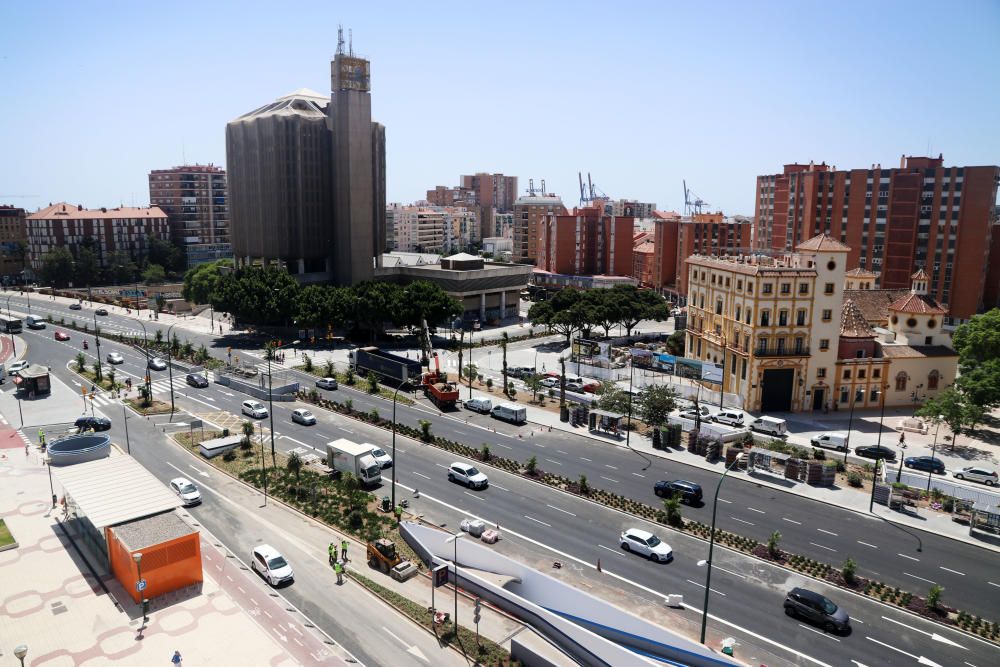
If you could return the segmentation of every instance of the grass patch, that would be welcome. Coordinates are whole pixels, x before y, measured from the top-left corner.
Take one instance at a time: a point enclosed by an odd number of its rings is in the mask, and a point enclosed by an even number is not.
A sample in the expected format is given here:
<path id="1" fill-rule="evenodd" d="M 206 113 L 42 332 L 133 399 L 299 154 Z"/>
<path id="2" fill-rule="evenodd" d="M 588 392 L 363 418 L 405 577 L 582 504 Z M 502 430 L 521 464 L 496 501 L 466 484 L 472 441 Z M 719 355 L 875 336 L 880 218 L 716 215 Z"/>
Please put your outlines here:
<path id="1" fill-rule="evenodd" d="M 7 527 L 4 520 L 0 518 L 0 547 L 8 546 L 14 543 L 15 541 L 10 531 Z"/>
<path id="2" fill-rule="evenodd" d="M 335 372 L 332 377 L 336 378 L 339 386 L 348 387 L 367 393 L 367 385 L 364 378 L 354 375 L 354 385 L 347 384 L 348 377 L 346 373 Z M 304 365 L 300 365 L 293 367 L 296 369 L 314 376 L 318 378 L 328 377 L 324 371 L 324 364 L 316 362 L 311 371 L 307 371 Z M 396 389 L 390 389 L 380 384 L 378 394 L 381 397 L 391 401 Z M 413 405 L 415 401 L 402 393 L 397 395 L 396 402 L 403 405 Z M 321 390 L 321 396 L 325 394 L 327 390 Z M 316 389 L 315 385 L 312 389 Z M 302 388 L 307 391 L 309 389 Z"/>
<path id="3" fill-rule="evenodd" d="M 130 398 L 123 400 L 127 405 L 140 414 L 144 416 L 163 414 L 168 414 L 172 411 L 169 403 L 154 399 L 149 405 L 143 406 L 142 399 Z"/>
<path id="4" fill-rule="evenodd" d="M 480 635 L 478 648 L 475 631 L 459 625 L 457 637 L 452 619 L 440 626 L 433 626 L 433 615 L 430 610 L 398 593 L 382 586 L 369 578 L 352 571 L 349 575 L 381 598 L 401 611 L 420 625 L 430 629 L 442 643 L 453 646 L 467 656 L 472 656 L 478 664 L 512 666 L 521 664 L 517 661 L 514 661 L 506 650 L 494 642 Z M 450 607 L 440 609 L 446 612 Z"/>

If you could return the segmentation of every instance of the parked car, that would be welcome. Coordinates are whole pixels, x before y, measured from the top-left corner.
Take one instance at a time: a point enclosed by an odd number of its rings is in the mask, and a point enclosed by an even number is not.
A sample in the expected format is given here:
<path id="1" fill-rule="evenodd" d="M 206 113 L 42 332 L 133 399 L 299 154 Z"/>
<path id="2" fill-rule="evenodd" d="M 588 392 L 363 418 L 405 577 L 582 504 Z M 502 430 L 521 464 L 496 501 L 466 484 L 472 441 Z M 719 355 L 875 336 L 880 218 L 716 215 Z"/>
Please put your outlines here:
<path id="1" fill-rule="evenodd" d="M 95 312 L 96 315 L 102 316 L 106 316 L 108 315 L 108 311 L 104 308 L 98 308 Z"/>
<path id="2" fill-rule="evenodd" d="M 316 424 L 316 419 L 312 412 L 307 409 L 300 408 L 292 411 L 291 416 L 292 421 L 304 425 L 312 425 Z"/>
<path id="3" fill-rule="evenodd" d="M 596 393 L 600 386 L 601 386 L 599 382 L 588 382 L 583 385 L 582 390 L 587 393 Z"/>
<path id="4" fill-rule="evenodd" d="M 72 310 L 82 310 L 82 305 L 79 303 L 74 303 L 69 305 L 69 309 Z"/>
<path id="5" fill-rule="evenodd" d="M 992 486 L 997 486 L 998 482 L 998 473 L 994 470 L 979 466 L 967 466 L 952 472 L 956 479 L 972 481 Z"/>
<path id="6" fill-rule="evenodd" d="M 846 633 L 850 631 L 850 618 L 846 611 L 821 594 L 801 588 L 794 588 L 786 594 L 784 605 L 785 612 L 788 616 L 801 618 L 819 626 L 828 632 Z"/>
<path id="7" fill-rule="evenodd" d="M 566 391 L 574 392 L 578 393 L 583 392 L 584 388 L 584 384 L 581 382 L 573 380 L 575 381 L 568 381 L 566 384 Z"/>
<path id="8" fill-rule="evenodd" d="M 673 559 L 672 549 L 655 535 L 639 529 L 630 528 L 620 534 L 620 547 L 625 551 L 639 554 L 657 562 L 668 562 Z"/>
<path id="9" fill-rule="evenodd" d="M 668 481 L 664 480 L 656 482 L 654 486 L 654 493 L 660 497 L 667 497 L 671 496 L 675 493 L 680 493 L 682 501 L 691 504 L 701 503 L 703 497 L 703 493 L 699 484 L 684 480 L 678 480 Z"/>
<path id="10" fill-rule="evenodd" d="M 484 414 L 488 414 L 492 409 L 492 403 L 491 399 L 485 398 L 476 398 L 469 399 L 463 402 L 463 406 L 467 409 Z"/>
<path id="11" fill-rule="evenodd" d="M 149 359 L 147 366 L 150 370 L 162 371 L 167 369 L 167 363 L 161 358 L 157 357 L 153 357 Z"/>
<path id="12" fill-rule="evenodd" d="M 701 420 L 706 422 L 710 420 L 708 408 L 702 407 L 701 409 L 696 411 L 693 407 L 682 411 L 678 415 L 678 417 L 691 420 L 695 420 L 700 416 Z"/>
<path id="13" fill-rule="evenodd" d="M 847 433 L 837 432 L 824 433 L 811 439 L 811 443 L 813 447 L 818 447 L 832 449 L 839 451 L 848 451 L 849 445 L 849 437 Z"/>
<path id="14" fill-rule="evenodd" d="M 74 426 L 80 434 L 85 431 L 103 431 L 110 430 L 111 426 L 111 420 L 102 416 L 85 415 L 76 419 Z"/>
<path id="15" fill-rule="evenodd" d="M 252 400 L 247 400 L 242 403 L 242 414 L 255 418 L 262 419 L 268 417 L 268 412 L 265 406 L 260 402 Z"/>
<path id="16" fill-rule="evenodd" d="M 200 504 L 202 500 L 200 492 L 194 484 L 184 477 L 179 477 L 171 480 L 169 484 L 171 489 L 184 501 L 184 506 L 190 506 Z"/>
<path id="17" fill-rule="evenodd" d="M 325 377 L 316 381 L 316 386 L 322 389 L 333 390 L 338 389 L 338 383 L 336 378 L 330 377 Z"/>
<path id="18" fill-rule="evenodd" d="M 29 362 L 21 360 L 13 363 L 8 366 L 8 374 L 11 376 L 15 375 L 29 366 Z"/>
<path id="19" fill-rule="evenodd" d="M 855 448 L 855 454 L 861 457 L 875 459 L 884 459 L 888 461 L 896 461 L 896 452 L 888 447 L 879 445 L 877 446 L 863 446 Z"/>
<path id="20" fill-rule="evenodd" d="M 560 381 L 558 377 L 547 376 L 541 380 L 541 385 L 545 387 L 551 388 L 555 388 L 560 385 Z"/>
<path id="21" fill-rule="evenodd" d="M 121 364 L 124 362 L 124 358 L 122 354 L 117 352 L 111 352 L 107 354 L 106 359 L 107 363 L 114 364 Z"/>
<path id="22" fill-rule="evenodd" d="M 394 466 L 393 465 L 393 460 L 390 454 L 389 454 L 384 450 L 380 448 L 375 448 L 371 450 L 371 455 L 382 469 Z"/>
<path id="23" fill-rule="evenodd" d="M 186 374 L 186 381 L 188 385 L 198 388 L 203 388 L 209 385 L 208 379 L 202 374 L 196 373 Z"/>
<path id="24" fill-rule="evenodd" d="M 70 340 L 70 335 L 63 331 L 57 330 L 54 334 L 54 339 L 58 341 L 66 341 Z"/>
<path id="25" fill-rule="evenodd" d="M 742 412 L 733 410 L 722 410 L 710 416 L 712 421 L 738 427 L 744 425 L 744 415 Z"/>
<path id="26" fill-rule="evenodd" d="M 939 474 L 945 474 L 945 465 L 941 460 L 930 456 L 917 456 L 915 457 L 906 457 L 903 462 L 905 467 L 917 470 L 928 471 Z"/>
<path id="27" fill-rule="evenodd" d="M 488 477 L 472 465 L 459 462 L 455 462 L 450 465 L 448 472 L 448 477 L 449 481 L 456 482 L 463 484 L 470 488 L 486 488 L 488 485 Z"/>
<path id="28" fill-rule="evenodd" d="M 273 547 L 265 543 L 254 548 L 251 555 L 251 569 L 265 579 L 271 586 L 276 587 L 284 583 L 294 581 L 294 574 L 292 568 L 279 552 Z"/>
<path id="29" fill-rule="evenodd" d="M 788 433 L 787 422 L 782 419 L 765 416 L 756 419 L 750 424 L 750 428 L 755 431 L 767 433 L 775 437 L 784 437 Z"/>

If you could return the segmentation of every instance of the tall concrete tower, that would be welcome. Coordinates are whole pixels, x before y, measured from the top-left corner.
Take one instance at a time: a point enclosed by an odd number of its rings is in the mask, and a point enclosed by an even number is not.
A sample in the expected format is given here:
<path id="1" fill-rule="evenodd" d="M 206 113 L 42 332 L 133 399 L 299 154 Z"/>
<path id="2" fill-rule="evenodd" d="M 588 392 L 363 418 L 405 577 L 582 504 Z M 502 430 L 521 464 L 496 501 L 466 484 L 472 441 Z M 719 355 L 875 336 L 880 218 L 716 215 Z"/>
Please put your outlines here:
<path id="1" fill-rule="evenodd" d="M 328 124 L 331 134 L 334 215 L 333 264 L 330 268 L 333 282 L 340 285 L 352 285 L 372 278 L 385 246 L 385 127 L 371 121 L 370 62 L 354 55 L 352 47 L 345 48 L 342 29 L 339 34 L 337 53 L 331 64 L 331 103 L 328 109 Z"/>

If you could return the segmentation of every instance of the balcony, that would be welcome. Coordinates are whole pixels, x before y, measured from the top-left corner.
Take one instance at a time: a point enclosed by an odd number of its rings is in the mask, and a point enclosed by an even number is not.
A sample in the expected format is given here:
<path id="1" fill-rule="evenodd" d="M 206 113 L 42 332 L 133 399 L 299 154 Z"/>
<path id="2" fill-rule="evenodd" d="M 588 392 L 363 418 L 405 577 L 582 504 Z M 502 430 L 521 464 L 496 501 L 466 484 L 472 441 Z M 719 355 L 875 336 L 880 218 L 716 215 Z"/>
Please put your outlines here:
<path id="1" fill-rule="evenodd" d="M 797 357 L 810 356 L 810 354 L 808 346 L 780 346 L 762 347 L 759 346 L 753 349 L 753 355 L 759 357 Z"/>

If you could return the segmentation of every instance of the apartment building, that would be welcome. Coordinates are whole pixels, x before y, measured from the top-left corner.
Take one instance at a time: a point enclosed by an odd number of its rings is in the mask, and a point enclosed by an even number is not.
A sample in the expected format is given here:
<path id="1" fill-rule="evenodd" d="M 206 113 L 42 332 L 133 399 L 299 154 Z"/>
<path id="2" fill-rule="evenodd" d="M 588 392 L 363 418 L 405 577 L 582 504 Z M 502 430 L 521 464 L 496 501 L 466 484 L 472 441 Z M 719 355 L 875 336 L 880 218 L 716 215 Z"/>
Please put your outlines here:
<path id="1" fill-rule="evenodd" d="M 517 194 L 518 177 L 514 176 L 506 176 L 501 173 L 480 172 L 475 174 L 460 176 L 460 183 L 457 187 L 437 186 L 426 193 L 427 201 L 436 206 L 461 206 L 477 211 L 481 227 L 479 231 L 479 238 L 501 235 L 495 227 L 492 212 L 510 213 L 513 209 Z"/>
<path id="2" fill-rule="evenodd" d="M 232 258 L 232 247 L 230 241 L 226 173 L 222 168 L 210 165 L 188 165 L 159 170 L 152 170 L 148 175 L 150 204 L 158 207 L 167 214 L 171 238 L 174 243 L 185 250 L 189 266 L 226 258 Z"/>
<path id="3" fill-rule="evenodd" d="M 468 250 L 480 243 L 479 231 L 480 227 L 476 211 L 461 207 L 431 206 L 403 206 L 395 204 L 386 208 L 387 225 L 391 218 L 392 237 L 389 242 L 395 251 L 404 252 L 431 253 L 445 254 Z"/>
<path id="4" fill-rule="evenodd" d="M 651 218 L 656 210 L 656 203 L 640 202 L 636 200 L 619 199 L 617 200 L 605 203 L 605 213 L 615 216 L 642 218 Z"/>
<path id="5" fill-rule="evenodd" d="M 514 204 L 514 216 L 513 239 L 514 243 L 513 260 L 520 263 L 536 264 L 539 252 L 538 247 L 542 221 L 549 214 L 564 215 L 567 211 L 560 197 L 553 194 L 537 194 L 519 197 Z"/>
<path id="6" fill-rule="evenodd" d="M 633 276 L 633 256 L 634 218 L 605 215 L 600 207 L 578 208 L 568 214 L 549 213 L 544 216 L 540 226 L 537 265 L 539 269 L 552 273 L 570 275 Z"/>
<path id="7" fill-rule="evenodd" d="M 0 205 L 0 274 L 5 285 L 20 280 L 21 275 L 25 268 L 25 261 L 27 254 L 26 212 L 23 208 L 7 205 Z"/>
<path id="8" fill-rule="evenodd" d="M 903 156 L 898 168 L 884 168 L 878 163 L 867 169 L 838 170 L 825 164 L 786 164 L 782 173 L 757 177 L 755 246 L 758 251 L 785 252 L 818 233 L 828 234 L 853 248 L 847 263 L 880 274 L 879 287 L 889 289 L 909 289 L 909 276 L 922 267 L 930 274 L 929 293 L 948 308 L 947 323 L 966 321 L 984 306 L 993 305 L 1000 296 L 1000 285 L 986 283 L 988 272 L 1000 262 L 1000 247 L 992 243 L 997 212 L 995 208 L 1000 171 L 998 166 L 945 167 L 942 155 L 936 158 Z"/>

